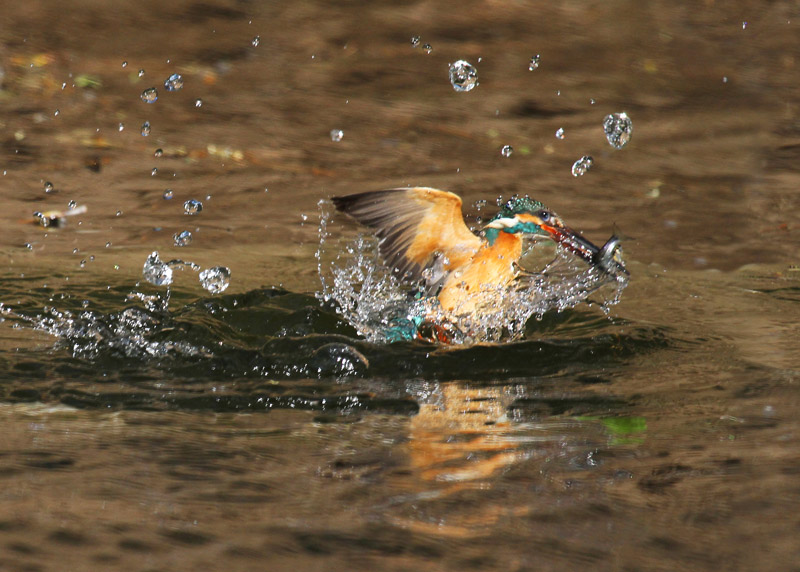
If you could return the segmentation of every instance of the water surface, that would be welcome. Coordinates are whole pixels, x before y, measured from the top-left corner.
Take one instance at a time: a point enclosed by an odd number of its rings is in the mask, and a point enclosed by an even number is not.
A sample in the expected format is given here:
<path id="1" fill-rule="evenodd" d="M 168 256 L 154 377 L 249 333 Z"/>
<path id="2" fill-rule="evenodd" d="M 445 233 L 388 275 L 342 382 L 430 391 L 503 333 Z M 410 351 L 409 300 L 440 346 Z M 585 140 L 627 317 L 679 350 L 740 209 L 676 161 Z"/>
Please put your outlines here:
<path id="1" fill-rule="evenodd" d="M 687 4 L 573 1 L 551 6 L 486 2 L 327 3 L 117 2 L 114 7 L 84 1 L 10 6 L 0 19 L 2 161 L 0 377 L 0 479 L 0 568 L 12 570 L 408 569 L 551 570 L 795 569 L 800 560 L 799 519 L 800 279 L 797 264 L 800 163 L 798 7 L 790 1 Z M 631 280 L 614 307 L 588 302 L 529 321 L 519 341 L 450 347 L 418 342 L 370 343 L 318 296 L 319 201 L 333 195 L 409 185 L 433 186 L 460 193 L 470 217 L 491 216 L 496 197 L 530 193 L 597 244 L 619 232 Z M 170 290 L 143 281 L 143 262 L 156 249 L 163 258 L 231 268 L 231 286 L 214 296 L 201 287 L 196 269 L 176 269 Z M 632 140 L 619 151 L 605 141 L 603 118 L 625 111 L 634 123 Z M 447 65 L 463 58 L 476 67 L 480 85 L 460 94 L 450 85 Z M 70 200 L 88 209 L 59 228 L 34 225 L 33 211 L 67 210 Z M 574 178 L 570 166 L 584 154 L 593 156 L 592 169 Z M 183 75 L 183 89 L 169 93 L 163 83 L 173 72 Z M 203 211 L 189 217 L 182 206 L 189 199 L 203 201 Z M 358 235 L 355 224 L 336 227 L 345 243 Z M 150 86 L 159 89 L 158 102 L 146 104 L 139 95 Z M 172 236 L 188 229 L 190 245 L 177 247 Z"/>

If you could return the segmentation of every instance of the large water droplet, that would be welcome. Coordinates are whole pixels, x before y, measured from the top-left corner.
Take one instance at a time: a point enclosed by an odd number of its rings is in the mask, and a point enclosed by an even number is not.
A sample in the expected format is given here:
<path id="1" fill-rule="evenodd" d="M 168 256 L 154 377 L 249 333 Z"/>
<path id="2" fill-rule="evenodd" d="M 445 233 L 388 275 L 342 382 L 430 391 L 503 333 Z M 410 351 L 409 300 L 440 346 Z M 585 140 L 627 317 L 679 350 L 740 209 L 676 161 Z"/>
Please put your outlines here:
<path id="1" fill-rule="evenodd" d="M 174 73 L 167 78 L 164 83 L 164 86 L 169 92 L 181 90 L 183 86 L 183 79 L 181 75 L 177 73 Z"/>
<path id="2" fill-rule="evenodd" d="M 231 271 L 226 267 L 218 266 L 202 271 L 199 275 L 199 279 L 203 288 L 212 294 L 217 294 L 222 292 L 228 288 L 230 284 L 230 279 Z"/>
<path id="3" fill-rule="evenodd" d="M 184 204 L 184 210 L 185 214 L 190 215 L 195 215 L 203 210 L 203 206 L 202 202 L 194 199 L 188 199 Z"/>
<path id="4" fill-rule="evenodd" d="M 529 63 L 528 69 L 531 71 L 538 69 L 538 68 L 540 64 L 540 56 L 541 55 L 537 54 L 533 56 L 532 56 Z"/>
<path id="5" fill-rule="evenodd" d="M 174 244 L 179 247 L 184 247 L 190 245 L 193 239 L 192 234 L 189 230 L 185 230 L 177 234 L 173 234 Z"/>
<path id="6" fill-rule="evenodd" d="M 150 122 L 146 121 L 142 124 L 141 131 L 141 135 L 147 137 L 145 136 L 149 136 L 151 129 Z"/>
<path id="7" fill-rule="evenodd" d="M 338 142 L 342 140 L 344 134 L 342 130 L 337 129 L 333 129 L 330 133 L 331 140 L 334 142 Z"/>
<path id="8" fill-rule="evenodd" d="M 143 269 L 143 276 L 146 281 L 157 286 L 168 285 L 172 283 L 173 279 L 173 270 L 165 263 L 161 260 L 156 250 L 149 255 L 144 264 Z"/>
<path id="9" fill-rule="evenodd" d="M 593 163 L 593 158 L 587 155 L 582 157 L 576 161 L 572 166 L 571 172 L 573 176 L 578 177 L 583 175 L 592 167 Z"/>
<path id="10" fill-rule="evenodd" d="M 158 90 L 154 87 L 146 89 L 141 93 L 141 98 L 143 102 L 151 104 L 156 102 L 158 98 Z"/>
<path id="11" fill-rule="evenodd" d="M 605 117 L 603 124 L 603 128 L 610 145 L 617 149 L 622 149 L 629 141 L 632 135 L 632 122 L 625 112 L 610 114 Z"/>
<path id="12" fill-rule="evenodd" d="M 459 60 L 449 65 L 449 70 L 450 82 L 456 92 L 465 92 L 474 89 L 478 84 L 478 76 L 476 68 L 468 62 L 464 60 Z"/>
<path id="13" fill-rule="evenodd" d="M 512 155 L 513 151 L 513 147 L 510 145 L 504 145 L 501 149 L 501 153 L 503 157 L 509 157 Z"/>

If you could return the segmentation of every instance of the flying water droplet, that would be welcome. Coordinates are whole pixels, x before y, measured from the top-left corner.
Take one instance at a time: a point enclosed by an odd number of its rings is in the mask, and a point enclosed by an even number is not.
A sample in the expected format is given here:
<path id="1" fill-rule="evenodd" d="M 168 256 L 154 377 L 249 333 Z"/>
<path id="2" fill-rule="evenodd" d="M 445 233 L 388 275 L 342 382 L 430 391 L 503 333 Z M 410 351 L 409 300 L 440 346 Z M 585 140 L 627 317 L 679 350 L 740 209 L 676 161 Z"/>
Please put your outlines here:
<path id="1" fill-rule="evenodd" d="M 54 186 L 52 182 L 47 181 L 44 185 L 44 189 L 45 193 L 52 193 L 54 190 Z"/>
<path id="2" fill-rule="evenodd" d="M 432 53 L 433 49 L 432 45 L 428 43 L 427 43 L 422 46 L 422 47 L 424 51 L 428 54 Z"/>
<path id="3" fill-rule="evenodd" d="M 155 87 L 150 88 L 146 89 L 142 92 L 141 97 L 142 101 L 146 103 L 151 104 L 156 102 L 158 98 L 158 93 Z"/>
<path id="4" fill-rule="evenodd" d="M 158 173 L 158 169 L 154 167 L 151 171 L 151 176 L 156 176 Z"/>
<path id="5" fill-rule="evenodd" d="M 632 122 L 625 112 L 611 114 L 606 116 L 603 123 L 603 128 L 608 141 L 611 146 L 617 149 L 622 149 L 629 141 L 632 135 Z"/>
<path id="6" fill-rule="evenodd" d="M 167 78 L 164 83 L 164 87 L 171 92 L 180 90 L 183 86 L 184 82 L 182 77 L 179 73 L 174 73 Z"/>
<path id="7" fill-rule="evenodd" d="M 118 127 L 118 131 L 121 132 L 124 130 L 124 125 L 123 123 L 119 123 Z"/>
<path id="8" fill-rule="evenodd" d="M 197 99 L 195 102 L 195 107 L 198 108 L 202 107 L 203 103 L 201 99 Z"/>
<path id="9" fill-rule="evenodd" d="M 742 23 L 742 29 L 745 30 L 747 28 L 748 22 L 744 21 Z"/>
<path id="10" fill-rule="evenodd" d="M 503 157 L 509 157 L 512 155 L 513 151 L 513 147 L 510 145 L 504 145 L 501 149 L 501 153 Z"/>
<path id="11" fill-rule="evenodd" d="M 173 237 L 175 246 L 182 247 L 188 246 L 192 242 L 193 238 L 192 233 L 187 230 L 182 231 L 182 232 L 174 234 Z"/>
<path id="12" fill-rule="evenodd" d="M 173 270 L 165 263 L 161 260 L 156 250 L 149 255 L 144 264 L 143 269 L 143 276 L 146 281 L 157 286 L 168 285 L 173 282 Z"/>
<path id="13" fill-rule="evenodd" d="M 163 154 L 163 150 L 159 148 L 157 149 L 156 149 L 154 153 L 154 157 L 158 158 L 162 156 Z"/>
<path id="14" fill-rule="evenodd" d="M 464 60 L 459 60 L 449 65 L 449 75 L 451 84 L 456 92 L 466 92 L 475 88 L 478 84 L 478 76 L 476 68 L 468 62 Z"/>
<path id="15" fill-rule="evenodd" d="M 592 167 L 593 163 L 593 158 L 587 155 L 582 157 L 576 161 L 572 166 L 571 172 L 573 176 L 578 177 L 583 175 Z"/>
<path id="16" fill-rule="evenodd" d="M 330 137 L 333 142 L 338 142 L 342 140 L 344 134 L 342 130 L 334 129 L 330 131 Z"/>
<path id="17" fill-rule="evenodd" d="M 185 214 L 190 215 L 195 215 L 203 210 L 203 206 L 202 202 L 194 199 L 188 199 L 184 204 L 184 210 Z"/>
<path id="18" fill-rule="evenodd" d="M 33 250 L 33 245 L 30 243 L 25 242 L 23 246 L 28 250 Z"/>
<path id="19" fill-rule="evenodd" d="M 123 61 L 122 64 L 122 68 L 123 68 L 127 67 L 128 63 L 127 61 Z"/>
<path id="20" fill-rule="evenodd" d="M 556 138 L 562 140 L 565 138 L 565 132 L 563 128 L 560 128 L 556 131 L 555 136 Z"/>
<path id="21" fill-rule="evenodd" d="M 540 64 L 540 56 L 541 55 L 537 54 L 533 56 L 532 56 L 529 63 L 528 69 L 531 71 L 537 70 Z"/>
<path id="22" fill-rule="evenodd" d="M 252 43 L 253 47 L 258 47 L 260 42 L 260 36 L 255 36 L 252 40 L 251 45 Z"/>
<path id="23" fill-rule="evenodd" d="M 170 200 L 173 198 L 174 194 L 172 189 L 166 189 L 162 195 L 164 200 Z"/>
<path id="24" fill-rule="evenodd" d="M 421 37 L 417 35 L 411 37 L 411 44 L 413 48 L 415 48 L 419 47 L 421 41 Z"/>
<path id="25" fill-rule="evenodd" d="M 146 121 L 142 124 L 141 131 L 141 135 L 147 137 L 145 136 L 149 136 L 151 129 L 150 122 Z"/>
<path id="26" fill-rule="evenodd" d="M 145 70 L 143 69 L 139 69 L 138 72 L 138 77 L 142 78 L 145 74 Z"/>
<path id="27" fill-rule="evenodd" d="M 231 271 L 226 267 L 218 266 L 200 272 L 199 279 L 203 288 L 212 294 L 217 294 L 222 292 L 228 288 L 230 284 L 230 279 Z"/>
<path id="28" fill-rule="evenodd" d="M 70 200 L 68 203 L 68 209 L 75 209 L 77 205 L 77 202 L 74 200 Z"/>

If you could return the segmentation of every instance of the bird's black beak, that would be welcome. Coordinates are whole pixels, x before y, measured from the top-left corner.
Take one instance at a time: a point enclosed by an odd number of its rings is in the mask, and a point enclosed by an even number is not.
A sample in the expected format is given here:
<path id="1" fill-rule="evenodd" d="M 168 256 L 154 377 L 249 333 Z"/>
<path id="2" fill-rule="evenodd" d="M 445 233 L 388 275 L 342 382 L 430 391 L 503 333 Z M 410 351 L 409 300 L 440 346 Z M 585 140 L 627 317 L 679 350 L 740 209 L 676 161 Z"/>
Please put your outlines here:
<path id="1" fill-rule="evenodd" d="M 540 225 L 556 242 L 569 251 L 587 261 L 590 265 L 610 274 L 629 274 L 617 252 L 620 241 L 619 237 L 615 235 L 608 239 L 602 247 L 597 246 L 568 227 L 560 226 Z"/>

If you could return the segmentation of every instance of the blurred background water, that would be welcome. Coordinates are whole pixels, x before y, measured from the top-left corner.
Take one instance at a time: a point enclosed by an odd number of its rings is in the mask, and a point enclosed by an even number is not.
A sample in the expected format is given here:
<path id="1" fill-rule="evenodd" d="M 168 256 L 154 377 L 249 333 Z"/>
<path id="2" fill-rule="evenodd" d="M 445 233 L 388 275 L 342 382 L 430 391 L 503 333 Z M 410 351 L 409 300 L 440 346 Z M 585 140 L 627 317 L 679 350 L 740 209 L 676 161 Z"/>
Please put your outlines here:
<path id="1" fill-rule="evenodd" d="M 299 569 L 654 570 L 794 570 L 800 561 L 798 468 L 800 464 L 800 271 L 798 264 L 800 161 L 800 3 L 794 0 L 754 1 L 376 2 L 126 1 L 33 1 L 4 6 L 0 18 L 0 251 L 2 255 L 0 346 L 0 568 L 11 570 L 295 570 Z M 492 215 L 496 198 L 525 193 L 543 201 L 595 243 L 619 232 L 631 278 L 616 307 L 587 303 L 529 321 L 521 341 L 451 348 L 422 343 L 371 344 L 318 297 L 319 202 L 333 195 L 410 185 L 432 186 L 460 193 L 469 217 Z M 633 123 L 632 139 L 619 151 L 605 139 L 603 118 L 624 111 Z M 451 83 L 450 65 L 461 59 L 474 66 L 478 85 L 458 92 Z M 144 279 L 143 266 L 153 251 L 172 266 L 169 289 L 161 266 Z M 359 230 L 344 222 L 333 228 L 343 247 Z M 593 160 L 582 176 L 573 176 L 573 164 L 586 155 Z"/>

